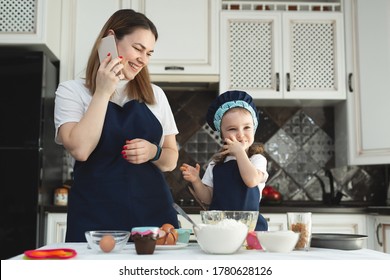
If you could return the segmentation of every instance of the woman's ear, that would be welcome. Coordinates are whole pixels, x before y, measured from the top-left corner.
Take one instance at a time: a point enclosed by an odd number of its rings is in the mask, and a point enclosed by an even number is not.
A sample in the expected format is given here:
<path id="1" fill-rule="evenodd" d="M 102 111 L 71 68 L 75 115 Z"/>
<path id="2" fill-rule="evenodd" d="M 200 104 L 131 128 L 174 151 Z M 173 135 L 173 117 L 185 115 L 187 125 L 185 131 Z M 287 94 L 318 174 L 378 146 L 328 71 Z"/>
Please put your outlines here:
<path id="1" fill-rule="evenodd" d="M 115 34 L 114 30 L 110 29 L 109 28 L 107 36 L 110 35 L 115 35 Z"/>

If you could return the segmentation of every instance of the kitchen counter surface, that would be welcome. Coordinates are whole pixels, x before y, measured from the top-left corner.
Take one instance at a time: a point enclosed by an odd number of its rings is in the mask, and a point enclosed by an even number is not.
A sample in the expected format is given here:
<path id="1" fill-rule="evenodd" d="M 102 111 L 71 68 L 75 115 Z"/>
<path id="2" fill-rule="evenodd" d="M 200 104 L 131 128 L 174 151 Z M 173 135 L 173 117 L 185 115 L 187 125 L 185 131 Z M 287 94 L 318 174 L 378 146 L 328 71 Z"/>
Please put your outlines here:
<path id="1" fill-rule="evenodd" d="M 137 255 L 135 251 L 134 244 L 130 243 L 119 253 L 109 253 L 97 252 L 87 248 L 87 243 L 56 243 L 42 247 L 43 249 L 66 248 L 76 249 L 78 255 L 71 260 L 179 260 L 268 260 L 355 260 L 390 260 L 390 254 L 383 253 L 376 251 L 367 249 L 353 250 L 338 250 L 318 248 L 310 248 L 309 251 L 293 251 L 289 253 L 272 253 L 260 250 L 247 250 L 243 247 L 239 252 L 229 255 L 217 255 L 207 254 L 202 251 L 197 243 L 190 243 L 187 247 L 169 250 L 156 248 L 154 255 Z M 10 260 L 23 260 L 23 255 L 18 255 Z"/>
<path id="2" fill-rule="evenodd" d="M 390 206 L 370 206 L 368 207 L 367 208 L 367 212 L 371 214 L 384 215 L 390 215 Z"/>
<path id="3" fill-rule="evenodd" d="M 354 204 L 326 205 L 319 203 L 301 203 L 303 202 L 295 203 L 290 202 L 286 203 L 277 205 L 263 205 L 259 208 L 261 213 L 275 213 L 298 212 L 327 213 L 340 214 L 371 214 L 390 215 L 390 206 L 361 206 Z M 42 206 L 42 212 L 59 213 L 67 213 L 67 206 L 48 206 Z M 181 206 L 185 210 L 187 214 L 198 214 L 201 209 L 199 206 Z"/>
<path id="4" fill-rule="evenodd" d="M 260 206 L 260 213 L 268 214 L 273 213 L 301 212 L 323 213 L 342 214 L 367 214 L 369 209 L 372 210 L 375 208 L 368 208 L 367 206 L 347 205 L 327 205 L 312 203 L 286 203 L 288 204 L 272 205 L 264 205 Z M 196 206 L 183 206 L 183 209 L 189 214 L 199 214 L 200 208 Z M 388 213 L 390 216 L 390 211 Z"/>

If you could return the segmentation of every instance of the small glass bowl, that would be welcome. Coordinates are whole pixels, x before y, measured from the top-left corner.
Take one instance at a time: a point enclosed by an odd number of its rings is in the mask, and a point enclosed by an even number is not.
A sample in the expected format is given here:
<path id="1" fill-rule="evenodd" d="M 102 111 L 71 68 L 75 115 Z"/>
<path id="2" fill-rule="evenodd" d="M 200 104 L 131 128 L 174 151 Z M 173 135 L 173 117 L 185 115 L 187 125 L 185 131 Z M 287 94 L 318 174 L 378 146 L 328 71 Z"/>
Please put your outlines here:
<path id="1" fill-rule="evenodd" d="M 209 211 L 200 211 L 201 219 L 202 219 L 202 223 L 207 224 L 215 224 L 225 219 L 233 219 L 237 221 L 239 221 L 243 223 L 248 226 L 249 231 L 253 231 L 254 230 L 256 226 L 259 213 L 258 211 L 231 211 L 215 210 L 211 210 Z"/>
<path id="2" fill-rule="evenodd" d="M 109 251 L 112 252 L 118 252 L 122 250 L 129 240 L 130 235 L 130 231 L 108 230 L 98 230 L 94 231 L 87 231 L 85 232 L 85 236 L 89 246 L 94 250 L 100 252 L 104 252 L 101 248 L 100 243 L 101 239 L 105 236 L 111 236 L 115 241 L 115 245 L 113 249 Z"/>

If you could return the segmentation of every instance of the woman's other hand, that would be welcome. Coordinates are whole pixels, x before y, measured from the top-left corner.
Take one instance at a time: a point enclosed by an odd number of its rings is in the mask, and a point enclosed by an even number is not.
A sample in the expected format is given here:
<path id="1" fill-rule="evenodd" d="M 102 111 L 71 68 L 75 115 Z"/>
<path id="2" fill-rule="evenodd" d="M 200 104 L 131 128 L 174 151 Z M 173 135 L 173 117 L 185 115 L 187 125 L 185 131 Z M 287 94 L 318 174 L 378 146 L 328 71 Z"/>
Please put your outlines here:
<path id="1" fill-rule="evenodd" d="M 136 138 L 137 139 L 127 140 L 125 145 L 123 147 L 122 154 L 123 158 L 127 160 L 129 162 L 135 164 L 139 164 L 144 163 L 152 159 L 155 155 L 157 151 L 157 148 L 155 144 L 153 144 L 146 140 L 142 139 Z"/>
<path id="2" fill-rule="evenodd" d="M 124 146 L 123 145 L 122 156 L 129 162 L 135 164 L 139 164 L 144 163 L 153 159 L 156 155 L 158 149 L 156 145 L 144 139 L 135 138 L 137 139 L 127 140 Z M 177 147 L 175 135 L 165 135 L 159 159 L 151 162 L 154 164 L 163 172 L 171 171 L 175 169 L 177 164 L 178 156 L 178 147 Z"/>

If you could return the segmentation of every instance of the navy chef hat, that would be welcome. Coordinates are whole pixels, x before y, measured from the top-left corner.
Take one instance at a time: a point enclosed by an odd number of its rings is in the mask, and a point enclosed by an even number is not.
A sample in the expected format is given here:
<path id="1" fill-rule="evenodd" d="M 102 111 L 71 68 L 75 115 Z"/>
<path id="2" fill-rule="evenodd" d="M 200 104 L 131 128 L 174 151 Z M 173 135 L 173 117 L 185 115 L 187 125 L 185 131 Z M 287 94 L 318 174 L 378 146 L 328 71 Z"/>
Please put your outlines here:
<path id="1" fill-rule="evenodd" d="M 211 104 L 208 109 L 206 117 L 206 121 L 213 130 L 220 132 L 221 125 L 221 121 L 223 116 L 228 110 L 236 107 L 240 107 L 248 110 L 251 114 L 253 119 L 254 127 L 254 131 L 256 131 L 258 124 L 259 114 L 251 96 L 245 92 L 236 90 L 225 92 L 217 97 Z"/>

